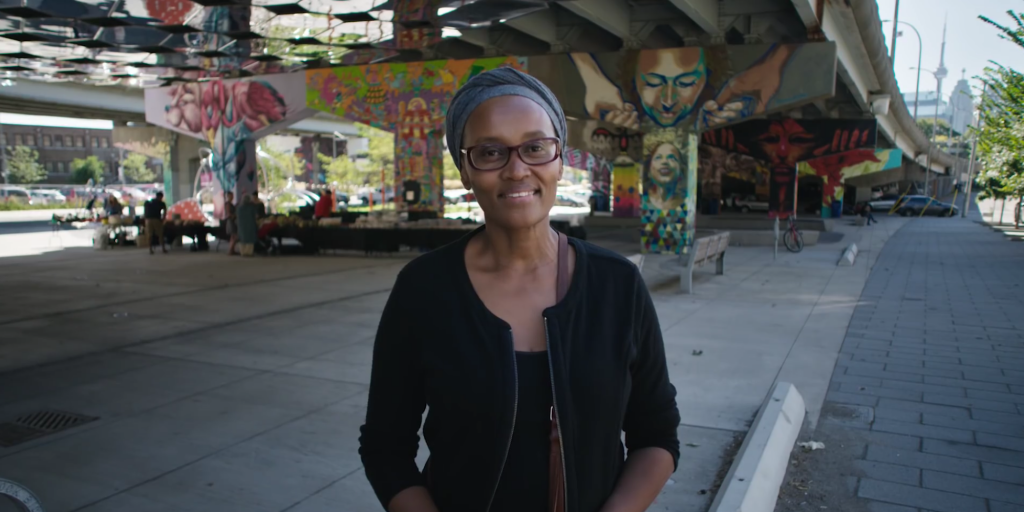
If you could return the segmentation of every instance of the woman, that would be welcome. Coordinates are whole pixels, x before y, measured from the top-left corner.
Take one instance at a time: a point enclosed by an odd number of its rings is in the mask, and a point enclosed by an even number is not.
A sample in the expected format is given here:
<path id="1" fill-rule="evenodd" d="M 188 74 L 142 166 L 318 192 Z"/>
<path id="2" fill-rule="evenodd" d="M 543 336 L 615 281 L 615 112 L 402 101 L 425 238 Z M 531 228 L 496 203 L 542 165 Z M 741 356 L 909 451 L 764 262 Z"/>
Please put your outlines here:
<path id="1" fill-rule="evenodd" d="M 237 233 L 238 229 L 237 222 L 237 210 L 234 201 L 233 193 L 226 191 L 224 195 L 225 199 L 223 224 L 225 227 L 225 232 L 230 241 L 228 251 L 228 255 L 238 255 L 236 248 L 238 242 Z"/>
<path id="2" fill-rule="evenodd" d="M 330 217 L 333 210 L 334 202 L 332 190 L 325 189 L 314 207 L 314 217 L 317 219 L 326 218 Z"/>
<path id="3" fill-rule="evenodd" d="M 647 509 L 673 471 L 679 455 L 675 390 L 669 382 L 660 328 L 651 299 L 635 265 L 617 254 L 577 240 L 567 240 L 550 228 L 548 215 L 556 197 L 566 133 L 565 115 L 551 92 L 536 79 L 507 67 L 475 76 L 455 95 L 446 117 L 446 138 L 465 187 L 475 194 L 488 222 L 461 240 L 414 260 L 399 274 L 384 311 L 376 338 L 366 423 L 361 429 L 360 452 L 368 478 L 384 508 L 391 512 L 545 512 L 638 512 Z M 426 405 L 430 409 L 422 430 L 431 455 L 422 472 L 415 463 L 421 417 Z M 626 448 L 619 440 L 625 430 Z"/>
<path id="4" fill-rule="evenodd" d="M 253 254 L 255 245 L 257 241 L 258 221 L 258 201 L 257 192 L 252 192 L 254 193 L 243 196 L 241 204 L 237 208 L 236 212 L 237 216 L 238 237 L 241 255 L 250 258 Z"/>

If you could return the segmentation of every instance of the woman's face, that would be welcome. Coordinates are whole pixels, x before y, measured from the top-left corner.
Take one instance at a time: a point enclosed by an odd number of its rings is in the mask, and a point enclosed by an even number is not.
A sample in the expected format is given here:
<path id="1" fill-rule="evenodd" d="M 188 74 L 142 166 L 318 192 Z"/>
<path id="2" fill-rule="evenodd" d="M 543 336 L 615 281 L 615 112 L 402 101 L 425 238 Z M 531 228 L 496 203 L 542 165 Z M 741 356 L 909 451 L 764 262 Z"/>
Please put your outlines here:
<path id="1" fill-rule="evenodd" d="M 681 157 L 679 152 L 672 144 L 664 143 L 657 147 L 651 158 L 650 177 L 654 182 L 664 185 L 673 182 L 678 178 L 681 167 Z"/>
<path id="2" fill-rule="evenodd" d="M 549 163 L 540 165 L 526 165 L 516 150 L 512 150 L 507 165 L 497 170 L 483 171 L 473 167 L 466 154 L 461 155 L 462 163 L 461 179 L 465 187 L 473 191 L 488 223 L 510 229 L 522 229 L 545 223 L 556 198 L 557 184 L 562 174 L 562 161 L 559 157 Z M 469 117 L 464 132 L 463 149 L 483 144 L 495 144 L 507 146 L 518 146 L 526 142 L 538 139 L 556 137 L 552 122 L 543 109 L 532 100 L 518 96 L 503 96 L 484 101 Z"/>

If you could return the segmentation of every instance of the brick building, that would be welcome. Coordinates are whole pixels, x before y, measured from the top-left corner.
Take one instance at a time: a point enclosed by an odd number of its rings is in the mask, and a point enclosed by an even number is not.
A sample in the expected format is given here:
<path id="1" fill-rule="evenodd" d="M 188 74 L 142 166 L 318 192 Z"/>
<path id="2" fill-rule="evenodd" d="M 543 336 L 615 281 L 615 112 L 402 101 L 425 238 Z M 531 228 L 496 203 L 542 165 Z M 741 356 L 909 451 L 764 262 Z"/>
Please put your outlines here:
<path id="1" fill-rule="evenodd" d="M 71 183 L 72 160 L 94 155 L 106 165 L 105 183 L 113 183 L 117 181 L 117 171 L 120 158 L 120 150 L 112 146 L 112 129 L 78 128 L 2 124 L 2 135 L 0 135 L 0 147 L 9 155 L 8 147 L 27 146 L 39 152 L 39 162 L 47 172 L 46 183 Z M 161 173 L 163 169 L 154 169 Z"/>

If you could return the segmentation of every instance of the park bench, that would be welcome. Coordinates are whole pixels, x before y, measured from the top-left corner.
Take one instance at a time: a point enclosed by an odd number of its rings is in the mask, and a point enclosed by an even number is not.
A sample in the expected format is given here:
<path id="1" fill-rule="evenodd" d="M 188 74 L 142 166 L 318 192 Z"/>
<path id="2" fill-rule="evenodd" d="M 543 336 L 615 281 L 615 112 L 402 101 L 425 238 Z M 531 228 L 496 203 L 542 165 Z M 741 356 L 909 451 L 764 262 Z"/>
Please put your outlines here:
<path id="1" fill-rule="evenodd" d="M 682 266 L 680 276 L 680 285 L 683 293 L 692 293 L 692 275 L 695 267 L 703 267 L 705 263 L 712 261 L 716 262 L 716 275 L 724 275 L 724 255 L 729 244 L 730 232 L 722 232 L 696 239 L 689 252 L 680 256 Z"/>

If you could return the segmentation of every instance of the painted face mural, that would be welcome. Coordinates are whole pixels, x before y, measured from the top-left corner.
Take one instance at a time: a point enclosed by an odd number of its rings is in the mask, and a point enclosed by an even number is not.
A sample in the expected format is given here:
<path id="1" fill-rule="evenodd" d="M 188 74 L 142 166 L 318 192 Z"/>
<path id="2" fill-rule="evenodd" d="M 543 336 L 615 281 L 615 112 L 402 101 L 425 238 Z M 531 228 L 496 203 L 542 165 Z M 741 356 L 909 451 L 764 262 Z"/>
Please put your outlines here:
<path id="1" fill-rule="evenodd" d="M 668 50 L 654 50 L 641 52 L 635 75 L 634 84 L 641 100 L 643 110 L 652 121 L 659 126 L 666 127 L 675 125 L 691 114 L 699 96 L 707 82 L 707 72 L 703 49 L 698 47 L 688 47 Z"/>
<path id="2" fill-rule="evenodd" d="M 648 208 L 654 208 L 664 210 L 676 209 L 682 204 L 687 186 L 686 177 L 682 172 L 685 164 L 682 152 L 671 143 L 660 143 L 650 157 L 645 175 L 644 188 L 648 203 Z"/>
<path id="3" fill-rule="evenodd" d="M 731 127 L 703 133 L 703 142 L 707 145 L 750 156 L 768 162 L 770 170 L 769 212 L 771 216 L 786 217 L 794 211 L 796 206 L 797 163 L 802 161 L 844 153 L 852 150 L 874 148 L 877 129 L 875 120 L 806 120 L 785 119 L 781 120 L 753 120 Z"/>
<path id="4" fill-rule="evenodd" d="M 804 159 L 810 154 L 814 146 L 815 137 L 794 119 L 785 119 L 780 122 L 772 122 L 767 132 L 758 136 L 756 141 L 763 153 L 768 156 L 768 160 L 773 167 L 781 166 L 790 167 L 795 167 L 797 162 Z"/>

